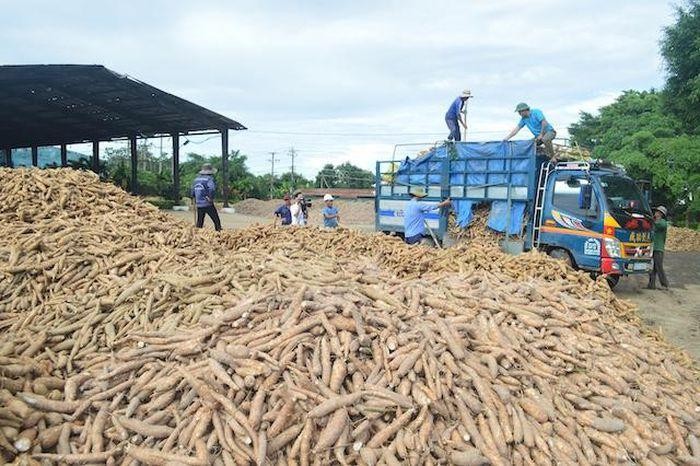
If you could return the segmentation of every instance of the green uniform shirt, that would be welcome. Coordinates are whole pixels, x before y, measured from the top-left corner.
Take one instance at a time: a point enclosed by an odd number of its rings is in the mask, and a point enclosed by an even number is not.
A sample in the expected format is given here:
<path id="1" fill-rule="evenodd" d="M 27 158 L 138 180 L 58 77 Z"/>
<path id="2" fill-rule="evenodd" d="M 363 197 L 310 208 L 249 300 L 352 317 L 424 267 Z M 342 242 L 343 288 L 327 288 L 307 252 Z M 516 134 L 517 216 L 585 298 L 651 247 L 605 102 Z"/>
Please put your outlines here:
<path id="1" fill-rule="evenodd" d="M 662 218 L 662 219 L 657 220 L 654 224 L 653 251 L 664 251 L 665 244 L 666 240 L 667 228 L 668 225 L 666 220 Z"/>

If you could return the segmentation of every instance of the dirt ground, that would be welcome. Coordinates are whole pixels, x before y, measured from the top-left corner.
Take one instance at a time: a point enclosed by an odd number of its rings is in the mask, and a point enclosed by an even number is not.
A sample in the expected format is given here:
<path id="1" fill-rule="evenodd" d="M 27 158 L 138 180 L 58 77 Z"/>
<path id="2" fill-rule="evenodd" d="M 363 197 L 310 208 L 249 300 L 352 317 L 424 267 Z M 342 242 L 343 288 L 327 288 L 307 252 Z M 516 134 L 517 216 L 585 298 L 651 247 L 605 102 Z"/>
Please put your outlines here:
<path id="1" fill-rule="evenodd" d="M 622 278 L 614 291 L 622 298 L 630 300 L 638 305 L 640 315 L 648 325 L 660 330 L 671 342 L 687 350 L 696 360 L 700 362 L 700 253 L 666 252 L 665 267 L 671 287 L 669 291 L 655 290 L 646 290 L 647 275 Z M 223 228 L 242 228 L 258 223 L 272 223 L 273 215 L 267 218 L 236 213 L 232 214 L 220 212 Z M 374 231 L 374 224 L 345 224 L 345 226 L 366 231 Z M 189 222 L 193 222 L 193 212 L 170 212 L 175 216 Z M 211 219 L 205 218 L 205 227 L 213 228 Z"/>
<path id="2" fill-rule="evenodd" d="M 646 275 L 640 276 L 628 277 L 621 279 L 615 290 L 616 294 L 622 298 L 631 300 L 637 304 L 641 316 L 648 325 L 660 330 L 673 343 L 687 350 L 696 360 L 700 361 L 700 253 L 665 252 L 664 266 L 671 288 L 667 291 L 645 289 L 648 280 Z"/>

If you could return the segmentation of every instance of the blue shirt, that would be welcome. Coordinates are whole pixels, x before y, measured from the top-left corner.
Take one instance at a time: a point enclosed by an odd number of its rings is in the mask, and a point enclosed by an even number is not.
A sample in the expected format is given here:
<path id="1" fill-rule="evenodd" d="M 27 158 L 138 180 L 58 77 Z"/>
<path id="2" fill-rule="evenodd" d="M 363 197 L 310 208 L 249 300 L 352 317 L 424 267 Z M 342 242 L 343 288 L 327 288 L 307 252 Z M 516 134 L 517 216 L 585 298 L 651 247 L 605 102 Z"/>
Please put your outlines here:
<path id="1" fill-rule="evenodd" d="M 338 215 L 338 208 L 334 206 L 325 206 L 322 210 L 323 217 L 324 227 L 332 228 L 336 228 L 338 225 L 338 221 L 337 217 L 331 218 L 326 218 L 326 215 Z"/>
<path id="2" fill-rule="evenodd" d="M 429 212 L 438 208 L 435 204 L 422 204 L 414 197 L 407 205 L 404 211 L 404 233 L 405 237 L 411 237 L 416 235 L 423 234 L 425 227 L 425 213 Z"/>
<path id="3" fill-rule="evenodd" d="M 522 117 L 518 125 L 521 129 L 523 126 L 527 126 L 534 136 L 539 136 L 542 132 L 542 121 L 546 119 L 542 111 L 538 109 L 530 109 L 530 116 L 526 118 Z M 545 132 L 550 132 L 555 130 L 548 121 L 547 123 Z"/>
<path id="4" fill-rule="evenodd" d="M 274 215 L 282 219 L 281 224 L 284 225 L 290 225 L 292 220 L 291 212 L 290 207 L 285 204 L 283 204 L 275 210 Z"/>
<path id="5" fill-rule="evenodd" d="M 456 120 L 462 108 L 463 103 L 460 97 L 457 97 L 450 106 L 445 116 L 446 119 Z"/>
<path id="6" fill-rule="evenodd" d="M 213 205 L 213 200 L 216 190 L 213 175 L 198 175 L 193 182 L 191 191 L 191 195 L 195 200 L 196 207 L 207 207 Z"/>

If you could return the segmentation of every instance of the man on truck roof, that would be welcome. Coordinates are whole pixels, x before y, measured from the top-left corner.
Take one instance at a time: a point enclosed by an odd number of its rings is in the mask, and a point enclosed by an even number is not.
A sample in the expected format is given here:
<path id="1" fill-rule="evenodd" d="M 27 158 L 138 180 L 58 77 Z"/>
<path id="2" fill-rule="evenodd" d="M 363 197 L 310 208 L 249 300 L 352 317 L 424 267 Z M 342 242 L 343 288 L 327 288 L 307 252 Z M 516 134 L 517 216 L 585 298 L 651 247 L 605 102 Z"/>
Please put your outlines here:
<path id="1" fill-rule="evenodd" d="M 466 121 L 462 111 L 468 99 L 472 97 L 470 90 L 464 90 L 452 103 L 446 112 L 445 119 L 447 126 L 450 131 L 448 138 L 449 141 L 461 141 L 460 123 L 466 131 L 467 127 Z"/>
<path id="2" fill-rule="evenodd" d="M 437 204 L 430 204 L 420 203 L 418 200 L 428 196 L 422 188 L 412 188 L 408 191 L 411 198 L 404 211 L 404 234 L 405 242 L 410 245 L 420 243 L 423 237 L 423 233 L 425 228 L 425 213 L 450 205 L 451 201 L 449 198 Z"/>
<path id="3" fill-rule="evenodd" d="M 550 159 L 554 159 L 554 151 L 552 141 L 556 137 L 556 132 L 550 123 L 546 119 L 542 111 L 538 109 L 531 109 L 528 104 L 521 102 L 516 107 L 515 112 L 519 114 L 521 118 L 517 125 L 504 139 L 505 142 L 514 136 L 526 125 L 535 137 L 538 143 L 544 143 L 546 153 Z"/>

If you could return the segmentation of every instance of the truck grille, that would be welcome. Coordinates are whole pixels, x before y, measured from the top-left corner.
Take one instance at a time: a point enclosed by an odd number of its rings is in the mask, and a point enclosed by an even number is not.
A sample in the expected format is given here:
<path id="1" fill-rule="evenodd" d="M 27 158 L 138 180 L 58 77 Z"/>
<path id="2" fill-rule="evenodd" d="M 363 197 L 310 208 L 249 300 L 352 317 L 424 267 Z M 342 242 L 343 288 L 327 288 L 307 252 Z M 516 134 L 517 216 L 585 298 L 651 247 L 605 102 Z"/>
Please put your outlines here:
<path id="1" fill-rule="evenodd" d="M 626 257 L 650 258 L 652 254 L 651 253 L 651 245 L 641 246 L 634 246 L 624 245 L 624 253 Z"/>

